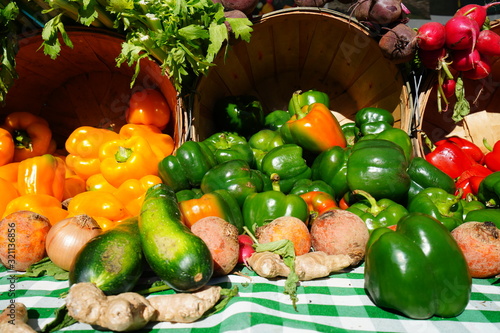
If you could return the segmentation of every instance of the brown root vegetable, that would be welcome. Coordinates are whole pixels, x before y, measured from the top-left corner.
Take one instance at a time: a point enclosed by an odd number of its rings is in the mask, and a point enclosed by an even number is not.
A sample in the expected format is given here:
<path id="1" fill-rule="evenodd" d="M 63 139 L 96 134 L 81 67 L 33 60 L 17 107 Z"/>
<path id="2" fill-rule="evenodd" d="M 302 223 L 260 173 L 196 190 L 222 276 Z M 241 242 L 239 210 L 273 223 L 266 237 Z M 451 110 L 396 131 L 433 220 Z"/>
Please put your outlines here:
<path id="1" fill-rule="evenodd" d="M 462 224 L 450 232 L 463 252 L 469 268 L 470 273 L 473 278 L 486 278 L 495 276 L 500 274 L 500 230 L 491 222 L 480 222 L 470 221 Z"/>
<path id="2" fill-rule="evenodd" d="M 311 238 L 312 246 L 315 251 L 322 251 L 330 255 L 347 255 L 351 257 L 353 261 L 353 265 L 359 262 L 364 258 L 366 245 L 369 237 L 369 231 L 365 223 L 360 217 L 353 213 L 345 210 L 337 209 L 325 213 L 316 218 L 311 226 Z"/>
<path id="3" fill-rule="evenodd" d="M 334 1 L 332 0 L 294 0 L 295 5 L 298 7 L 322 7 L 327 3 Z"/>
<path id="4" fill-rule="evenodd" d="M 0 259 L 2 264 L 8 269 L 20 271 L 26 271 L 30 265 L 39 261 L 46 256 L 46 251 L 45 247 L 47 235 L 51 227 L 49 219 L 44 216 L 30 211 L 16 211 L 3 218 L 0 222 Z"/>
<path id="5" fill-rule="evenodd" d="M 251 14 L 254 10 L 259 2 L 259 0 L 221 0 L 220 2 L 227 11 L 235 10 L 239 10 L 248 15 L 252 15 Z"/>
<path id="6" fill-rule="evenodd" d="M 206 286 L 201 289 L 193 293 L 174 294 L 155 296 L 148 299 L 152 307 L 156 309 L 156 314 L 152 321 L 169 322 L 190 323 L 199 319 L 202 315 L 216 304 L 220 298 L 221 294 L 221 287 L 217 286 Z M 178 310 L 182 308 L 182 312 Z"/>
<path id="7" fill-rule="evenodd" d="M 219 217 L 211 216 L 200 219 L 191 227 L 191 231 L 206 243 L 212 255 L 214 263 L 214 275 L 219 276 L 226 275 L 230 273 L 238 263 L 239 250 L 238 233 L 238 228 L 221 218 Z"/>
<path id="8" fill-rule="evenodd" d="M 395 63 L 402 63 L 411 61 L 414 57 L 417 49 L 417 33 L 414 29 L 403 23 L 400 23 L 387 31 L 379 40 L 379 46 L 383 54 L 386 58 L 391 60 Z"/>
<path id="9" fill-rule="evenodd" d="M 295 271 L 300 281 L 305 281 L 319 278 L 326 277 L 335 272 L 338 272 L 345 268 L 350 266 L 353 262 L 352 258 L 347 255 L 328 255 L 323 252 L 320 251 L 316 252 L 311 252 L 295 257 Z M 247 261 L 250 266 L 259 276 L 267 278 L 283 277 L 287 277 L 291 271 L 285 264 L 279 255 L 271 252 L 255 252 Z"/>
<path id="10" fill-rule="evenodd" d="M 309 252 L 311 248 L 311 236 L 305 223 L 298 218 L 290 216 L 284 216 L 275 219 L 271 222 L 256 229 L 255 235 L 259 243 L 268 243 L 285 239 L 289 240 L 293 243 L 295 251 L 295 255 L 298 256 Z"/>
<path id="11" fill-rule="evenodd" d="M 0 315 L 0 332 L 5 333 L 32 333 L 37 332 L 27 324 L 28 318 L 28 314 L 26 306 L 23 303 L 15 302 L 9 304 L 2 312 Z"/>
<path id="12" fill-rule="evenodd" d="M 402 16 L 402 8 L 400 0 L 358 0 L 353 6 L 353 15 L 358 21 L 365 22 L 369 22 L 373 24 L 385 26 L 398 21 Z"/>
<path id="13" fill-rule="evenodd" d="M 72 285 L 66 298 L 66 305 L 69 315 L 80 322 L 119 332 L 141 329 L 150 321 L 168 321 L 189 323 L 197 320 L 220 299 L 221 287 L 217 286 L 205 287 L 194 293 L 186 293 L 152 296 L 150 301 L 138 293 L 128 292 L 117 295 L 107 296 L 95 284 L 86 282 Z"/>

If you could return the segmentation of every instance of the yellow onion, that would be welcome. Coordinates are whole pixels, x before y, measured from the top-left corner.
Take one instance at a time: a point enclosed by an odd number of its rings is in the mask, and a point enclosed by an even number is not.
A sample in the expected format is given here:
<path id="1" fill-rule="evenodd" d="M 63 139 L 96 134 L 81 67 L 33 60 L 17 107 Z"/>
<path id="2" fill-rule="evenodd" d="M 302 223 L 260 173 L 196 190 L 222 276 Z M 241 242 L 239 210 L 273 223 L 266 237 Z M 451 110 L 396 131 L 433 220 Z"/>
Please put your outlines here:
<path id="1" fill-rule="evenodd" d="M 47 235 L 46 242 L 46 250 L 48 256 L 54 264 L 63 269 L 69 271 L 72 264 L 81 248 L 94 237 L 101 234 L 102 230 L 96 220 L 90 216 L 85 214 L 81 214 L 65 218 L 52 226 Z"/>

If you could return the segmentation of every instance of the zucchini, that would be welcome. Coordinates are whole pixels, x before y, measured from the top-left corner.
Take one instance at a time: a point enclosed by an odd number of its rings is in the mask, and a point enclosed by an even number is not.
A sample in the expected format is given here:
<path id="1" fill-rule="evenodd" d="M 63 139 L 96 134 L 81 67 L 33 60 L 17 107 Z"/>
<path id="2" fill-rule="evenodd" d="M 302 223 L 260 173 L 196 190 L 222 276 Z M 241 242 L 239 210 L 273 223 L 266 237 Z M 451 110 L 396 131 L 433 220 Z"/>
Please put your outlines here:
<path id="1" fill-rule="evenodd" d="M 145 262 L 143 256 L 140 239 L 138 235 L 138 217 L 133 217 L 122 222 L 115 227 L 91 239 L 78 253 L 74 264 L 71 268 L 69 274 L 69 281 L 70 285 L 81 282 L 92 282 L 103 291 L 106 295 L 113 295 L 132 290 L 139 279 L 143 271 Z"/>
<path id="2" fill-rule="evenodd" d="M 168 185 L 161 183 L 149 188 L 144 199 L 139 217 L 139 232 L 145 257 L 149 265 L 159 278 L 176 291 L 191 291 L 199 289 L 209 281 L 213 273 L 213 260 L 210 252 L 205 242 L 199 237 L 193 234 L 188 227 L 182 223 L 181 214 L 174 190 Z"/>

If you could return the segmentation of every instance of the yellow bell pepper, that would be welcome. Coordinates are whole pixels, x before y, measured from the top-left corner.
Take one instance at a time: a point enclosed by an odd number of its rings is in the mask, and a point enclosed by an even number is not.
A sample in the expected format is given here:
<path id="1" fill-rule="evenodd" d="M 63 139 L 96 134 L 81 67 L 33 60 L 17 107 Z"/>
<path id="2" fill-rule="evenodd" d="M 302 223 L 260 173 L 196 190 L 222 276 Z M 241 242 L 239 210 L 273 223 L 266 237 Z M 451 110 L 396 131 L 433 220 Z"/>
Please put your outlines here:
<path id="1" fill-rule="evenodd" d="M 92 175 L 100 173 L 100 166 L 99 151 L 101 146 L 106 142 L 119 139 L 119 134 L 110 130 L 88 126 L 81 126 L 72 132 L 66 141 L 65 146 L 68 153 L 66 160 L 67 166 L 79 176 L 85 180 L 89 178 Z"/>
<path id="2" fill-rule="evenodd" d="M 68 213 L 65 209 L 62 208 L 62 203 L 53 196 L 45 194 L 25 194 L 27 195 L 22 195 L 10 201 L 5 210 L 2 216 L 3 217 L 20 210 L 27 210 L 35 212 L 48 218 L 51 224 L 52 225 L 67 217 Z"/>
<path id="3" fill-rule="evenodd" d="M 6 208 L 10 202 L 19 196 L 19 194 L 16 188 L 13 184 L 13 183 L 9 181 L 2 178 L 0 178 L 0 193 L 3 193 L 0 197 L 0 216 L 1 216 L 5 213 Z"/>
<path id="4" fill-rule="evenodd" d="M 130 179 L 121 184 L 118 188 L 114 193 L 117 198 L 125 205 L 127 209 L 131 214 L 135 216 L 139 215 L 144 198 L 147 190 L 153 185 L 158 184 L 162 182 L 158 176 L 152 175 L 148 175 L 138 179 Z"/>
<path id="5" fill-rule="evenodd" d="M 0 129 L 0 166 L 2 166 L 12 162 L 14 157 L 15 148 L 13 139 L 11 133 L 5 129 L 1 128 Z"/>
<path id="6" fill-rule="evenodd" d="M 13 159 L 14 161 L 18 162 L 30 157 L 39 156 L 45 154 L 50 154 L 54 152 L 56 148 L 55 142 L 52 138 L 52 132 L 47 121 L 41 117 L 28 112 L 11 112 L 5 119 L 4 123 L 1 127 L 9 132 L 12 136 L 15 148 Z"/>
<path id="7" fill-rule="evenodd" d="M 68 216 L 74 216 L 82 214 L 86 214 L 94 218 L 104 230 L 113 226 L 120 221 L 133 216 L 128 211 L 123 203 L 112 193 L 104 191 L 87 191 L 78 194 L 70 200 L 67 208 L 68 212 Z"/>
<path id="8" fill-rule="evenodd" d="M 99 173 L 89 177 L 86 181 L 86 190 L 89 191 L 106 191 L 112 193 L 114 193 L 117 189 L 117 188 L 111 185 L 104 177 L 101 173 Z"/>
<path id="9" fill-rule="evenodd" d="M 157 157 L 159 163 L 164 157 L 171 155 L 174 149 L 174 142 L 171 136 L 162 132 L 158 127 L 153 125 L 131 124 L 125 124 L 120 128 L 119 134 L 121 139 L 128 139 L 134 136 L 140 136 L 146 139 Z"/>
<path id="10" fill-rule="evenodd" d="M 62 202 L 64 191 L 64 186 L 66 169 L 64 161 L 60 158 L 50 154 L 45 154 L 45 155 L 27 158 L 20 162 L 19 164 L 17 188 L 20 194 L 20 195 L 31 194 L 45 194 L 50 195 Z"/>
<path id="11" fill-rule="evenodd" d="M 105 179 L 113 186 L 118 187 L 124 182 L 129 179 L 139 179 L 147 175 L 158 175 L 158 160 L 150 145 L 145 138 L 138 136 L 133 136 L 128 139 L 108 141 L 102 145 L 99 153 L 100 161 L 100 170 Z"/>

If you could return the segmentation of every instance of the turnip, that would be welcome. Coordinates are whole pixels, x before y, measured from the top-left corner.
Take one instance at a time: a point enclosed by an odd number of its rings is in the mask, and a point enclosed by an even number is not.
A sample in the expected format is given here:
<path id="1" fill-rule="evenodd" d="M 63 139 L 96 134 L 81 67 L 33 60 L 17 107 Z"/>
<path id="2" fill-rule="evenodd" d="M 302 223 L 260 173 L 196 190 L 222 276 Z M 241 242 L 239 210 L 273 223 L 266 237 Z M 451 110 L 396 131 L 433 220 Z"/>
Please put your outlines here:
<path id="1" fill-rule="evenodd" d="M 487 14 L 487 9 L 492 6 L 500 4 L 500 2 L 494 2 L 485 5 L 473 4 L 466 5 L 458 9 L 454 16 L 466 16 L 476 21 L 479 27 L 482 27 L 486 20 Z"/>
<path id="2" fill-rule="evenodd" d="M 416 31 L 404 23 L 399 23 L 394 28 L 390 29 L 383 35 L 379 41 L 379 46 L 381 49 L 384 56 L 396 63 L 401 63 L 410 61 L 415 55 L 417 47 Z"/>
<path id="3" fill-rule="evenodd" d="M 479 34 L 476 45 L 476 49 L 482 54 L 490 56 L 500 56 L 500 35 L 491 30 L 482 30 Z"/>
<path id="4" fill-rule="evenodd" d="M 445 44 L 449 49 L 456 50 L 471 49 L 475 48 L 475 46 L 480 30 L 480 28 L 476 21 L 466 16 L 454 16 L 446 22 L 445 26 L 446 40 Z"/>
<path id="5" fill-rule="evenodd" d="M 417 35 L 417 44 L 420 49 L 430 51 L 439 49 L 443 47 L 445 43 L 446 39 L 446 34 L 444 25 L 438 22 L 427 22 L 421 26 L 418 30 Z"/>
<path id="6" fill-rule="evenodd" d="M 467 71 L 473 69 L 476 65 L 481 59 L 481 54 L 475 49 L 473 50 L 456 50 L 450 53 L 452 58 L 452 62 L 450 66 L 454 69 L 458 71 Z"/>

